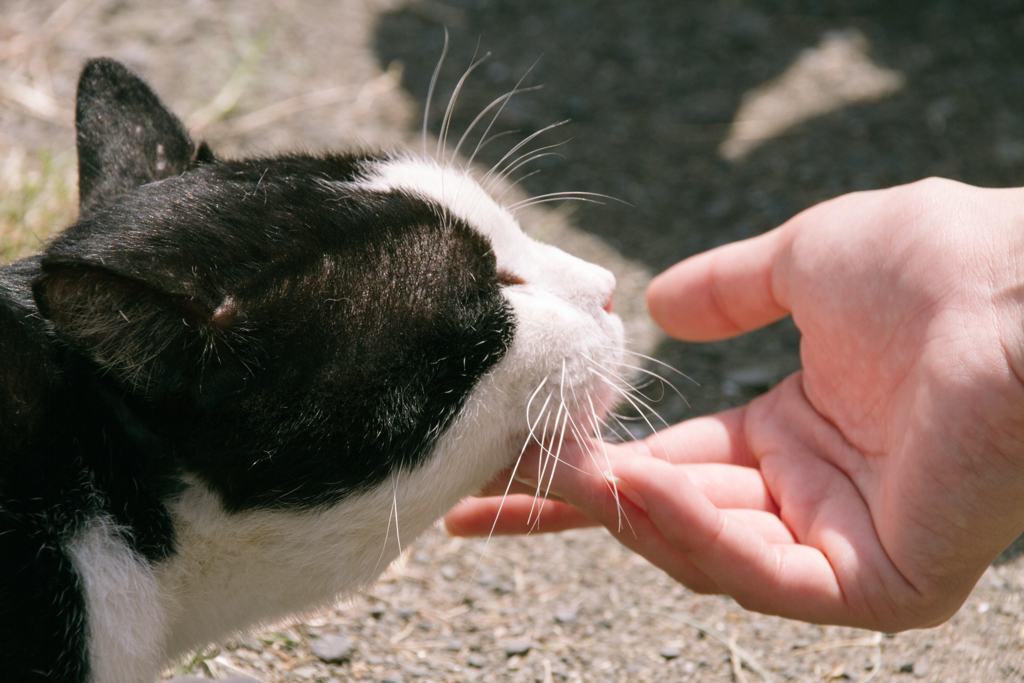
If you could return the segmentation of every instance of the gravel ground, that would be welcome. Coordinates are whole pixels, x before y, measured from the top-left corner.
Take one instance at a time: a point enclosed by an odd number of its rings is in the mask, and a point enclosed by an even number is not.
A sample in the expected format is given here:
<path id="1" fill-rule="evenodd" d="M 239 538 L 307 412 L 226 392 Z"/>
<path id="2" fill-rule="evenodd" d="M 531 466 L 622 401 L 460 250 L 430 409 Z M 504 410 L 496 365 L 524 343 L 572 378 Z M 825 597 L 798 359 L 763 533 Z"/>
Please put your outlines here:
<path id="1" fill-rule="evenodd" d="M 614 269 L 620 281 L 615 307 L 626 318 L 635 350 L 656 355 L 695 380 L 679 384 L 686 401 L 669 395 L 656 408 L 670 422 L 742 403 L 799 367 L 797 330 L 787 321 L 731 342 L 685 345 L 659 338 L 643 315 L 642 288 L 650 276 L 689 254 L 772 228 L 808 205 L 850 191 L 889 186 L 936 174 L 986 186 L 1024 185 L 1024 9 L 1018 0 L 911 2 L 742 0 L 696 3 L 625 0 L 614 3 L 367 0 L 363 2 L 202 0 L 150 3 L 134 0 L 0 0 L 0 188 L 22 188 L 10 178 L 62 177 L 73 164 L 72 102 L 75 78 L 86 57 L 115 56 L 139 71 L 213 148 L 231 153 L 348 146 L 419 147 L 423 103 L 448 28 L 451 42 L 434 101 L 444 103 L 475 54 L 493 53 L 466 83 L 451 121 L 452 143 L 483 107 L 518 83 L 545 87 L 512 100 L 499 124 L 521 138 L 560 120 L 572 121 L 540 137 L 543 145 L 569 141 L 518 186 L 529 196 L 573 189 L 610 195 L 624 201 L 540 207 L 528 217 L 534 233 Z M 437 531 L 418 541 L 380 584 L 335 612 L 311 616 L 300 624 L 223 644 L 192 665 L 192 673 L 217 678 L 242 670 L 264 681 L 712 681 L 743 680 L 1007 681 L 1024 679 L 1024 557 L 1013 547 L 989 570 L 962 610 L 943 627 L 888 636 L 845 628 L 819 627 L 745 612 L 727 598 L 694 596 L 596 530 L 524 539 L 452 540 Z M 40 239 L 62 214 L 53 208 L 22 216 Z M 484 169 L 499 160 L 513 143 L 498 141 L 479 152 Z M 431 146 L 439 132 L 441 111 L 435 108 L 428 127 Z M 51 182 L 66 206 L 74 197 Z"/>

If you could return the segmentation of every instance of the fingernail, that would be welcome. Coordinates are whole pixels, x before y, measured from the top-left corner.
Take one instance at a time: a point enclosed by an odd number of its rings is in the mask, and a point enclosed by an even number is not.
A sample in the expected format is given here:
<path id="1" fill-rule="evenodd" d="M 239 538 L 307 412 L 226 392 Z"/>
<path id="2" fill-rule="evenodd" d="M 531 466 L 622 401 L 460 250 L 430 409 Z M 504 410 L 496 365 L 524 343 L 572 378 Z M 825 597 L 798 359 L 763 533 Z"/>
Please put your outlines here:
<path id="1" fill-rule="evenodd" d="M 605 478 L 614 488 L 618 495 L 628 500 L 641 510 L 647 512 L 647 505 L 643 498 L 623 480 L 609 473 L 605 473 Z"/>

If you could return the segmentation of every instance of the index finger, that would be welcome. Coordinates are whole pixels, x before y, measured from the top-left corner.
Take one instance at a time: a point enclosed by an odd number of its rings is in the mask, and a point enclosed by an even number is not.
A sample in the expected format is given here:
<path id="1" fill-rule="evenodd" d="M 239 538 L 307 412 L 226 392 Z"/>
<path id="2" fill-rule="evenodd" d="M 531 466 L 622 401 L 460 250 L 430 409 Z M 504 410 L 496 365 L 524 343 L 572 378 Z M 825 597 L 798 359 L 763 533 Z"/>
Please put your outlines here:
<path id="1" fill-rule="evenodd" d="M 642 441 L 622 445 L 617 448 L 631 448 L 637 451 L 637 455 L 644 454 L 675 464 L 714 463 L 756 467 L 757 463 L 748 446 L 745 429 L 747 406 L 742 406 L 719 413 L 690 419 L 655 433 Z"/>

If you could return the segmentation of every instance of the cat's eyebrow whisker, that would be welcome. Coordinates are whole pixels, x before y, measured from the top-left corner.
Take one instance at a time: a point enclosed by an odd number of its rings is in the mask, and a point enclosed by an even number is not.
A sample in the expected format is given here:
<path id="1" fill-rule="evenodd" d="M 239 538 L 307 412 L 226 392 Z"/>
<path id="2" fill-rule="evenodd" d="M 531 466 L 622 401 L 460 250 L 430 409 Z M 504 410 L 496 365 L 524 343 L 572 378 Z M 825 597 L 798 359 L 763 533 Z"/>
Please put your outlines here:
<path id="1" fill-rule="evenodd" d="M 499 132 L 484 140 L 482 140 L 478 145 L 478 151 L 481 150 L 495 141 L 504 137 L 521 133 L 521 130 L 516 129 Z M 470 161 L 466 163 L 469 165 Z"/>
<path id="2" fill-rule="evenodd" d="M 431 108 L 433 95 L 438 77 L 448 51 L 449 45 L 449 34 L 446 26 L 444 29 L 444 44 L 442 53 L 435 68 L 429 85 L 424 112 L 422 136 L 422 152 L 425 159 L 427 156 L 427 141 L 428 121 Z"/>
<path id="3" fill-rule="evenodd" d="M 490 183 L 484 182 L 492 177 L 496 170 L 517 152 L 536 138 L 544 133 L 566 124 L 569 120 L 564 120 L 547 126 L 526 137 L 505 154 L 481 179 L 481 183 L 486 189 L 490 187 Z"/>
<path id="4" fill-rule="evenodd" d="M 498 203 L 510 191 L 528 178 L 541 172 L 542 169 L 537 169 L 524 175 L 513 182 L 509 183 L 507 187 L 494 199 Z"/>
<path id="5" fill-rule="evenodd" d="M 491 53 L 489 52 L 478 60 L 473 61 L 457 83 L 456 87 L 451 97 L 443 119 L 435 157 L 443 167 L 445 160 L 443 153 L 447 140 L 451 119 L 457 99 L 466 80 L 476 68 L 490 57 Z"/>
<path id="6" fill-rule="evenodd" d="M 518 84 L 515 88 L 494 100 L 477 115 L 464 132 L 454 150 L 453 155 L 453 159 L 457 157 L 459 151 L 466 140 L 476 126 L 491 109 L 500 104 L 502 108 L 499 108 L 491 122 L 485 130 L 481 138 L 481 142 L 508 101 L 516 94 L 538 90 L 542 88 L 539 86 L 519 89 Z M 476 153 L 480 148 L 480 141 L 466 164 L 467 168 L 471 165 L 475 157 Z"/>
<path id="7" fill-rule="evenodd" d="M 514 165 L 502 172 L 491 181 L 490 186 L 492 186 L 503 180 L 509 179 L 514 172 L 523 166 L 527 164 L 545 157 L 556 156 L 564 158 L 564 155 L 554 152 L 542 152 L 542 150 L 551 149 L 565 143 L 559 143 L 556 145 L 551 145 L 541 148 L 519 158 Z M 509 184 L 509 187 L 504 190 L 495 200 L 499 202 L 502 197 L 513 187 L 514 187 L 526 178 L 538 173 L 540 169 L 538 169 Z"/>
<path id="8" fill-rule="evenodd" d="M 527 92 L 541 89 L 543 86 L 536 86 L 520 89 L 520 86 L 540 61 L 539 57 L 520 78 L 504 100 L 500 107 L 496 112 L 482 134 L 473 152 L 470 156 L 466 166 L 471 166 L 478 153 L 488 142 L 487 135 L 497 120 L 506 105 L 517 92 Z"/>
<path id="9" fill-rule="evenodd" d="M 598 201 L 581 198 L 563 197 L 558 197 L 554 198 L 546 199 L 536 201 L 532 201 L 524 204 L 520 203 L 516 208 L 506 207 L 506 208 L 514 217 L 520 211 L 531 206 L 547 203 L 557 202 L 574 201 L 603 205 L 603 203 Z"/>
<path id="10" fill-rule="evenodd" d="M 537 148 L 524 153 L 508 164 L 505 169 L 498 173 L 487 186 L 490 187 L 499 182 L 504 178 L 508 178 L 513 172 L 522 166 L 534 160 L 547 156 L 558 155 L 557 153 L 547 152 L 549 150 L 557 148 L 568 144 L 569 139 L 561 142 L 555 143 Z"/>
<path id="11" fill-rule="evenodd" d="M 569 200 L 593 203 L 601 205 L 605 204 L 597 199 L 605 199 L 631 206 L 626 202 L 617 198 L 599 193 L 585 192 L 558 192 L 541 195 L 522 200 L 509 206 L 508 209 L 512 211 L 529 206 L 540 203 L 563 200 Z"/>

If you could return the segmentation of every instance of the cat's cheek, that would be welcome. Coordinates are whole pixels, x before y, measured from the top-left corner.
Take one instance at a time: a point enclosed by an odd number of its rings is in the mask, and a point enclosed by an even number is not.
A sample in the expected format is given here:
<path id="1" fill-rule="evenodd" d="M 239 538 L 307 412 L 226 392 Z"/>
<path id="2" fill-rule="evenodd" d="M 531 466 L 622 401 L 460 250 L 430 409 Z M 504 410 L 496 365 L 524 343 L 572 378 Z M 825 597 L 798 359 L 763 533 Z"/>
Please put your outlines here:
<path id="1" fill-rule="evenodd" d="M 560 408 L 568 412 L 580 432 L 592 434 L 600 432 L 600 424 L 622 390 L 623 326 L 619 316 L 600 310 L 596 313 L 586 312 L 554 295 L 522 288 L 505 292 L 515 312 L 517 327 L 516 339 L 505 361 L 516 370 L 517 384 L 509 390 L 520 404 L 528 406 L 524 427 L 532 431 L 543 431 L 545 422 L 553 423 Z"/>

